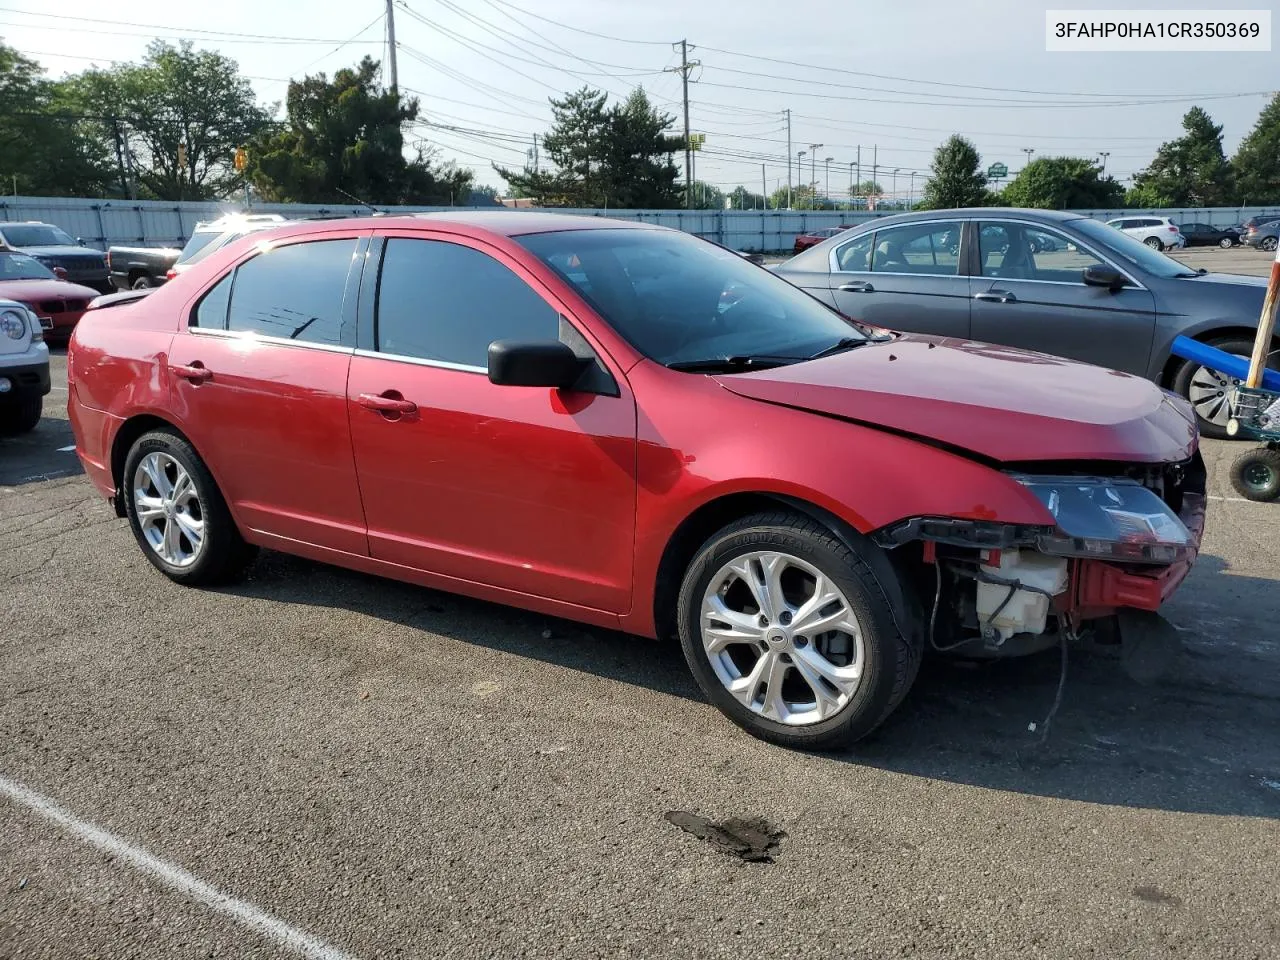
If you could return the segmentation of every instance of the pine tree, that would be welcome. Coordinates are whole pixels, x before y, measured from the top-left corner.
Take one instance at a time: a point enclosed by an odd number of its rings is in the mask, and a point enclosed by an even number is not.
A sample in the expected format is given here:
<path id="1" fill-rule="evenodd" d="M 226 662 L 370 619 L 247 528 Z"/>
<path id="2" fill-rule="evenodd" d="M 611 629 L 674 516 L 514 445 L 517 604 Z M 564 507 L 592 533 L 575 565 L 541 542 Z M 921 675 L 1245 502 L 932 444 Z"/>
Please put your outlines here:
<path id="1" fill-rule="evenodd" d="M 1241 143 L 1233 161 L 1238 203 L 1244 205 L 1280 205 L 1280 93 L 1277 93 L 1262 111 L 1254 127 Z"/>

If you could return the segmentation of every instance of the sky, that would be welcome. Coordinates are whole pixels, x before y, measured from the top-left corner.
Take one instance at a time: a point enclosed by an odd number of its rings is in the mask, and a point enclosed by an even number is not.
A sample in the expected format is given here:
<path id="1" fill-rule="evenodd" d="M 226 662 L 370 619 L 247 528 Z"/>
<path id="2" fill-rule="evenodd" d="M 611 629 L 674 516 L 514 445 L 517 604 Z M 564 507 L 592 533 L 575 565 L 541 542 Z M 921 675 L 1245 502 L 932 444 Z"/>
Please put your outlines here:
<path id="1" fill-rule="evenodd" d="M 1228 156 L 1248 133 L 1280 76 L 1280 43 L 1270 53 L 1069 53 L 1045 51 L 1045 9 L 1194 9 L 1214 5 L 1176 0 L 1072 3 L 1068 0 L 858 0 L 793 4 L 762 0 L 394 0 L 400 89 L 420 101 L 422 123 L 410 134 L 503 192 L 494 164 L 520 167 L 551 121 L 547 99 L 589 83 L 620 98 L 639 85 L 681 125 L 680 39 L 690 44 L 690 128 L 707 136 L 696 176 L 727 190 L 741 183 L 754 191 L 812 179 L 838 197 L 857 171 L 903 196 L 920 190 L 935 147 L 953 132 L 973 139 L 986 165 L 1001 161 L 1013 175 L 1032 156 L 1107 154 L 1106 170 L 1124 181 L 1147 164 L 1161 142 L 1179 136 L 1182 113 L 1198 103 L 1222 126 Z M 386 0 L 222 0 L 218 3 L 105 4 L 98 0 L 0 0 L 0 38 L 44 65 L 51 77 L 140 58 L 151 39 L 186 40 L 236 59 L 264 104 L 283 104 L 289 78 L 336 70 L 369 55 L 386 62 Z M 789 163 L 784 109 L 791 109 L 791 157 L 806 149 L 802 174 Z M 1280 10 L 1275 1 L 1233 0 L 1232 8 Z"/>

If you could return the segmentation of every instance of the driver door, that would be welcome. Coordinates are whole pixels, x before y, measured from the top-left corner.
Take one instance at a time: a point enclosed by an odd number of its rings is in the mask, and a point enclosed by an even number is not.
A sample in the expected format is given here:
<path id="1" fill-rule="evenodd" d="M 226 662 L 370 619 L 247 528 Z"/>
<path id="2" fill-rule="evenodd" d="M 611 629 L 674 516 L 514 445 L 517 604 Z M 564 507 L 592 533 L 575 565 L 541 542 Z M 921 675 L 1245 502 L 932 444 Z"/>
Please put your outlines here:
<path id="1" fill-rule="evenodd" d="M 1136 285 L 1115 291 L 1083 284 L 1082 271 L 1090 265 L 1111 265 L 1076 240 L 1054 229 L 1019 221 L 985 221 L 978 224 L 979 270 L 972 279 L 972 337 L 976 340 L 1033 350 L 1146 376 L 1157 318 L 1152 292 Z"/>
<path id="2" fill-rule="evenodd" d="M 636 502 L 636 408 L 624 376 L 579 333 L 567 311 L 535 278 L 502 252 L 465 238 L 390 232 L 376 245 L 362 281 L 360 347 L 352 360 L 347 390 L 356 471 L 368 526 L 369 550 L 375 558 L 457 579 L 615 613 L 630 609 Z M 563 340 L 583 356 L 592 352 L 616 382 L 616 394 L 565 393 L 554 389 L 494 385 L 487 378 L 487 348 L 494 339 Z"/>

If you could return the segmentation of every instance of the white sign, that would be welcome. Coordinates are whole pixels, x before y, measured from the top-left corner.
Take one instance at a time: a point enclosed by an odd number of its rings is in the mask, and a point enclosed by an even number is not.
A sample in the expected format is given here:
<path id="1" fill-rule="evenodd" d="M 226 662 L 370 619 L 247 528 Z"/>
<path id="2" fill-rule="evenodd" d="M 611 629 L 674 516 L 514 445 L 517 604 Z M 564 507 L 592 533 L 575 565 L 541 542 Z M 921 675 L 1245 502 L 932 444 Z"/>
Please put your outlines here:
<path id="1" fill-rule="evenodd" d="M 1272 11 L 1265 9 L 1237 10 L 1082 10 L 1046 10 L 1046 50 L 1052 52 L 1102 52 L 1119 51 L 1142 52 L 1268 52 L 1272 50 Z"/>

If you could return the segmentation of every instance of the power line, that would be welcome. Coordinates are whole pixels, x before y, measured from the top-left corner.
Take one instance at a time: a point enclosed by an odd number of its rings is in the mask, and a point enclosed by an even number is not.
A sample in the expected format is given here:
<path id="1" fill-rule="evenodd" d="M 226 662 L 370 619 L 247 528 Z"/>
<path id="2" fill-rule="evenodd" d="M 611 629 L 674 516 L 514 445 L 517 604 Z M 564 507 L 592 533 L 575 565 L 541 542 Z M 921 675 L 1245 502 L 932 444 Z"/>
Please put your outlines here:
<path id="1" fill-rule="evenodd" d="M 304 72 L 316 64 L 338 52 L 345 47 L 356 40 L 375 25 L 385 18 L 385 12 L 380 14 L 345 41 L 339 44 L 331 50 L 310 62 L 305 66 L 291 72 L 291 76 Z"/>
<path id="2" fill-rule="evenodd" d="M 268 35 L 194 28 L 169 28 L 180 29 L 184 35 L 198 33 L 218 36 L 297 43 L 341 43 L 341 39 L 287 37 L 279 35 Z M 155 31 L 155 25 L 115 20 L 111 20 L 1 8 L 0 14 L 29 16 L 98 24 L 138 27 L 146 31 Z M 8 24 L 26 29 L 48 29 L 73 30 L 76 28 L 44 26 L 29 24 Z M 106 33 L 111 31 L 94 30 L 95 33 Z"/>
<path id="3" fill-rule="evenodd" d="M 667 47 L 668 43 L 664 41 L 638 40 L 633 38 L 623 38 L 599 33 L 570 25 L 535 13 L 503 0 L 490 0 L 490 2 L 495 3 L 536 19 L 577 33 L 611 41 L 638 45 L 659 46 Z"/>

